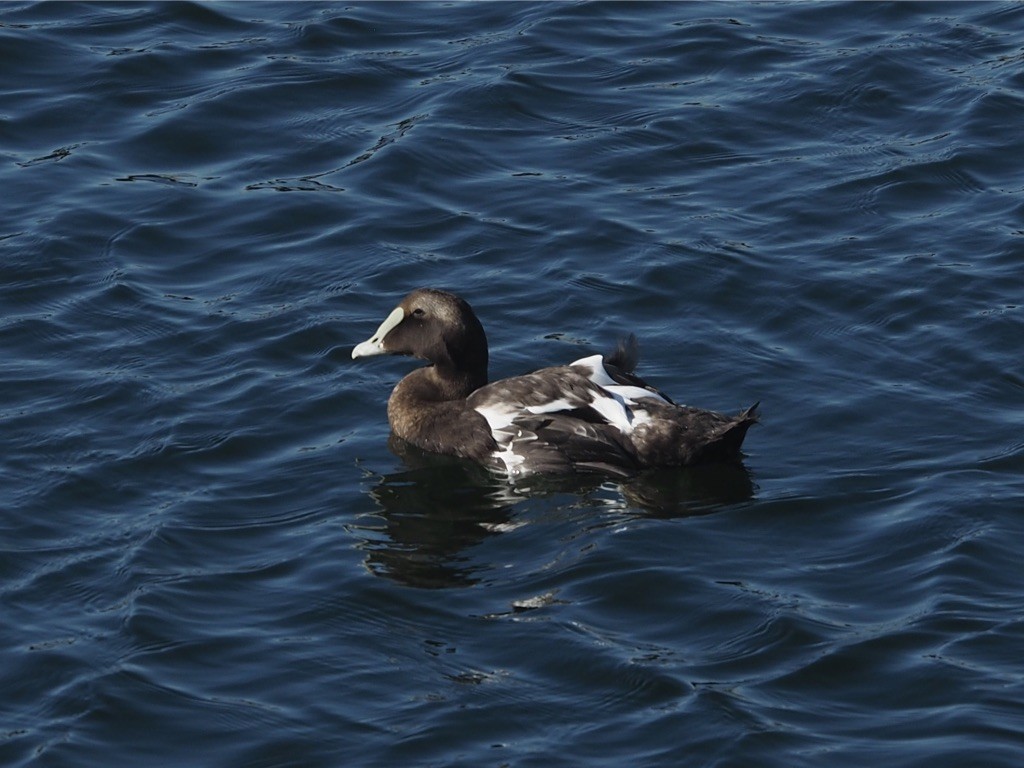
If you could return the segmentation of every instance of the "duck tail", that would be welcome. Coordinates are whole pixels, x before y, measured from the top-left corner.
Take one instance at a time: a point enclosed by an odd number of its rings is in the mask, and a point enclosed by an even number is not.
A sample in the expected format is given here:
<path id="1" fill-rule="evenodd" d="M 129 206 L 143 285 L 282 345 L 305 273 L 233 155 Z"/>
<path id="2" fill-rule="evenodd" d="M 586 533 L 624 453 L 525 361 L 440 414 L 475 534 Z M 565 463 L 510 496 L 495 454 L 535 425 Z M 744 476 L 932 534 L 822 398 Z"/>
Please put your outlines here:
<path id="1" fill-rule="evenodd" d="M 628 337 L 619 340 L 614 350 L 604 358 L 606 365 L 614 366 L 624 373 L 634 373 L 639 361 L 639 344 L 635 334 L 630 333 Z"/>
<path id="2" fill-rule="evenodd" d="M 702 454 L 702 460 L 723 461 L 739 461 L 741 448 L 749 428 L 760 421 L 760 416 L 758 412 L 759 401 L 726 422 L 717 434 L 704 447 Z"/>
<path id="3" fill-rule="evenodd" d="M 749 424 L 758 423 L 760 420 L 760 415 L 759 410 L 760 402 L 758 401 L 737 416 L 737 420 L 741 422 L 748 422 Z"/>

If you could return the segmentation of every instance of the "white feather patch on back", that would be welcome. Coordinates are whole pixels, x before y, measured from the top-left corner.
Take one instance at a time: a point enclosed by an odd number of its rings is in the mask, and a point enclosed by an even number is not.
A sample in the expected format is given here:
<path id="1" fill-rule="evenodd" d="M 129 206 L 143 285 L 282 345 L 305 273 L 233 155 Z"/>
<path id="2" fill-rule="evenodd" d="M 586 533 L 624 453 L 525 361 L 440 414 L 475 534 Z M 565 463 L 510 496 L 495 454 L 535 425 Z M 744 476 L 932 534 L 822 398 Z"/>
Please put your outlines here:
<path id="1" fill-rule="evenodd" d="M 520 476 L 524 470 L 525 456 L 515 452 L 515 439 L 524 437 L 521 431 L 513 425 L 514 419 L 526 410 L 514 403 L 498 401 L 476 406 L 474 409 L 484 417 L 489 426 L 492 435 L 499 448 L 492 453 L 492 457 L 500 463 L 510 478 Z"/>
<path id="2" fill-rule="evenodd" d="M 603 388 L 625 399 L 629 404 L 635 405 L 639 399 L 650 398 L 662 402 L 667 402 L 665 399 L 655 392 L 640 387 L 629 385 L 614 384 Z"/>
<path id="3" fill-rule="evenodd" d="M 571 366 L 583 369 L 581 373 L 601 390 L 587 390 L 577 393 L 566 393 L 561 397 L 535 405 L 496 400 L 493 393 L 485 404 L 475 405 L 475 410 L 485 418 L 499 447 L 492 455 L 505 469 L 509 476 L 518 476 L 526 472 L 526 457 L 517 451 L 517 443 L 537 439 L 535 435 L 523 433 L 515 424 L 516 417 L 527 415 L 554 414 L 588 406 L 598 413 L 607 423 L 628 435 L 639 425 L 649 422 L 651 417 L 638 401 L 648 397 L 665 403 L 658 394 L 638 386 L 618 384 L 606 371 L 602 355 L 595 355 L 572 362 Z"/>
<path id="4" fill-rule="evenodd" d="M 613 424 L 628 434 L 638 425 L 650 421 L 649 415 L 643 410 L 634 410 L 640 399 L 651 398 L 661 402 L 668 402 L 657 393 L 638 386 L 619 384 L 608 374 L 605 368 L 602 355 L 594 355 L 574 361 L 571 365 L 584 368 L 588 373 L 587 377 L 595 384 L 604 390 L 610 397 L 620 404 L 625 414 L 625 426 L 621 425 L 618 419 L 609 416 L 616 412 L 609 405 L 607 409 L 608 415 L 594 404 L 595 408 Z"/>
<path id="5" fill-rule="evenodd" d="M 521 411 L 515 404 L 498 402 L 475 407 L 475 410 L 483 416 L 487 422 L 496 440 L 500 440 L 500 436 L 497 433 L 511 425 L 513 420 Z"/>
<path id="6" fill-rule="evenodd" d="M 590 405 L 595 410 L 610 424 L 626 434 L 632 433 L 633 427 L 633 412 L 626 406 L 622 397 L 608 396 L 596 396 Z"/>
<path id="7" fill-rule="evenodd" d="M 597 354 L 571 362 L 570 367 L 581 367 L 585 368 L 589 371 L 588 378 L 600 387 L 617 384 L 608 374 L 604 367 L 602 355 Z"/>
<path id="8" fill-rule="evenodd" d="M 575 407 L 569 401 L 563 398 L 559 398 L 550 402 L 535 406 L 526 407 L 524 411 L 537 415 L 537 414 L 550 413 L 565 410 L 571 410 Z"/>

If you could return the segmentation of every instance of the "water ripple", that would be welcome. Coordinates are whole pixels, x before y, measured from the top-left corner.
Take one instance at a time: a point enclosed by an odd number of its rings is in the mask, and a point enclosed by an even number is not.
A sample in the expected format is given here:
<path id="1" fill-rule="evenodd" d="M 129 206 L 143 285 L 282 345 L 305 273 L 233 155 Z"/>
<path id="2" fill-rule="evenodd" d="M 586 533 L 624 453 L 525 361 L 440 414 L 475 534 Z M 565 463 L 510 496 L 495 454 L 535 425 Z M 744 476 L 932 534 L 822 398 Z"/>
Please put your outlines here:
<path id="1" fill-rule="evenodd" d="M 539 764 L 917 765 L 1019 762 L 1021 490 L 1020 249 L 1024 13 L 1018 4 L 651 5 L 473 4 L 442 6 L 261 4 L 126 6 L 10 3 L 0 8 L 0 186 L 3 190 L 0 418 L 4 436 L 3 648 L 1 762 L 106 765 L 113 751 L 126 761 L 246 765 Z M 761 399 L 765 422 L 749 436 L 744 467 L 649 474 L 626 483 L 580 479 L 511 485 L 480 470 L 389 446 L 385 398 L 414 360 L 351 361 L 349 351 L 412 286 L 453 287 L 472 301 L 488 331 L 495 378 L 605 350 L 630 331 L 643 343 L 642 374 L 680 400 L 730 411 Z"/>

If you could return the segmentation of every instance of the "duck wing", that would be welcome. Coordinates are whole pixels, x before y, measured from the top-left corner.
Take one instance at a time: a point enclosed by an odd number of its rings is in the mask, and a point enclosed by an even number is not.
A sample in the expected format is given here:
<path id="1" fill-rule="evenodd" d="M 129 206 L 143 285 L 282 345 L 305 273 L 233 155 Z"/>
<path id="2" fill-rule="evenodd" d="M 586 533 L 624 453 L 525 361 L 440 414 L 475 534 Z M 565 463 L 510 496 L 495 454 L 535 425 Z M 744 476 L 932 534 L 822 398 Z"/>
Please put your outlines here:
<path id="1" fill-rule="evenodd" d="M 539 370 L 533 373 L 495 382 L 477 390 L 468 397 L 467 404 L 486 419 L 499 449 L 494 452 L 492 463 L 514 475 L 536 472 L 604 472 L 623 475 L 631 474 L 639 467 L 635 450 L 629 439 L 636 417 L 627 399 L 609 392 L 599 386 L 574 365 Z"/>
<path id="2" fill-rule="evenodd" d="M 495 382 L 478 389 L 467 398 L 467 405 L 487 422 L 496 447 L 490 455 L 489 463 L 514 477 L 532 473 L 600 472 L 624 477 L 650 466 L 678 466 L 717 461 L 738 461 L 740 448 L 749 427 L 758 421 L 756 404 L 734 417 L 711 411 L 678 405 L 626 369 L 631 360 L 609 356 L 623 363 L 623 369 L 609 364 L 598 354 L 573 363 Z"/>
<path id="3" fill-rule="evenodd" d="M 599 473 L 625 477 L 631 476 L 640 468 L 632 445 L 614 428 L 600 422 L 589 422 L 575 415 L 559 414 L 555 416 L 526 416 L 515 419 L 510 426 L 498 434 L 499 441 L 505 437 L 504 450 L 495 455 L 503 468 L 513 475 L 536 473 L 564 474 L 569 473 Z"/>
<path id="4" fill-rule="evenodd" d="M 639 343 L 635 334 L 630 333 L 628 337 L 620 339 L 615 349 L 610 354 L 603 356 L 603 365 L 604 371 L 613 382 L 620 385 L 637 387 L 646 390 L 669 403 L 674 403 L 665 393 L 652 386 L 634 372 L 639 362 Z"/>

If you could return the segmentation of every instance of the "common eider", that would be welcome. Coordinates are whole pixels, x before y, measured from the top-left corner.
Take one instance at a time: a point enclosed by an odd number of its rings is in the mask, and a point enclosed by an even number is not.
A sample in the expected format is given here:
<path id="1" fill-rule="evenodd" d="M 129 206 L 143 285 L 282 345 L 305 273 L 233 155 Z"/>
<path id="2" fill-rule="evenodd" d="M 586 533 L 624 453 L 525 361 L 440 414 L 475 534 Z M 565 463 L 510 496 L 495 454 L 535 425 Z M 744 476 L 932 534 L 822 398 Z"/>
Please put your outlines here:
<path id="1" fill-rule="evenodd" d="M 387 403 L 388 418 L 393 434 L 424 451 L 471 459 L 515 478 L 534 473 L 595 472 L 627 477 L 645 468 L 683 466 L 709 462 L 739 462 L 741 445 L 750 426 L 758 421 L 757 403 L 733 417 L 676 403 L 633 373 L 638 357 L 636 337 L 632 335 L 608 356 L 594 355 L 563 365 L 488 383 L 488 344 L 481 324 L 468 302 L 450 292 L 421 287 L 404 298 L 369 339 L 353 347 L 352 359 L 385 354 L 410 355 L 430 363 L 408 374 L 396 385 Z"/>

